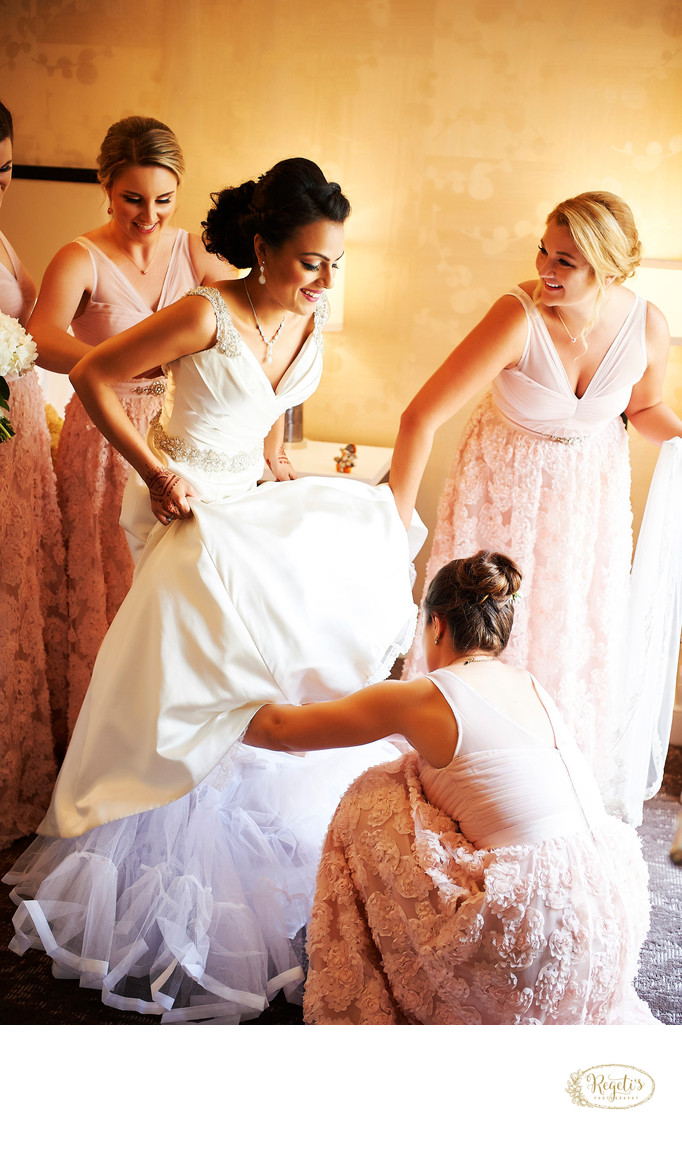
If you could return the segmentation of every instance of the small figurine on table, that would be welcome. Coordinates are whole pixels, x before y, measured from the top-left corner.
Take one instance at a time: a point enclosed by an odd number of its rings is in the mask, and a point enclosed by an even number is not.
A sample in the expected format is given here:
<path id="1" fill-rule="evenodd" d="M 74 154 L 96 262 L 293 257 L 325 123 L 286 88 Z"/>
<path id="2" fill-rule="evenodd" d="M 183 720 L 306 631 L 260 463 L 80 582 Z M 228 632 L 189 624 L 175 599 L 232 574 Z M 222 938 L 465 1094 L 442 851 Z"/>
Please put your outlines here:
<path id="1" fill-rule="evenodd" d="M 336 465 L 336 471 L 343 474 L 349 474 L 356 463 L 357 450 L 356 445 L 351 443 L 340 449 L 340 454 L 334 458 Z"/>

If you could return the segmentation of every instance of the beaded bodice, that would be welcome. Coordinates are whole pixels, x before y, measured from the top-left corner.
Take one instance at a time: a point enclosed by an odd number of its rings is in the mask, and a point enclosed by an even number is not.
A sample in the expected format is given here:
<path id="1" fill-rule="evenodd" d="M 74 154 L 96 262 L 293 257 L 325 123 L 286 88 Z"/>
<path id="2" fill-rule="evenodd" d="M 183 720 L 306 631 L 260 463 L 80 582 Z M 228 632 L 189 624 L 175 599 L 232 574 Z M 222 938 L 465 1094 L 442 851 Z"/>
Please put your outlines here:
<path id="1" fill-rule="evenodd" d="M 169 466 L 201 489 L 203 497 L 210 497 L 206 491 L 248 489 L 260 478 L 263 468 L 263 442 L 273 424 L 289 407 L 302 403 L 318 386 L 322 368 L 322 328 L 330 310 L 324 294 L 315 312 L 314 329 L 274 390 L 253 352 L 245 344 L 235 326 L 219 290 L 214 287 L 198 287 L 187 293 L 205 297 L 211 303 L 216 317 L 216 342 L 211 348 L 182 358 L 166 366 L 167 390 L 162 412 L 150 430 L 150 441 L 157 452 L 165 455 Z"/>

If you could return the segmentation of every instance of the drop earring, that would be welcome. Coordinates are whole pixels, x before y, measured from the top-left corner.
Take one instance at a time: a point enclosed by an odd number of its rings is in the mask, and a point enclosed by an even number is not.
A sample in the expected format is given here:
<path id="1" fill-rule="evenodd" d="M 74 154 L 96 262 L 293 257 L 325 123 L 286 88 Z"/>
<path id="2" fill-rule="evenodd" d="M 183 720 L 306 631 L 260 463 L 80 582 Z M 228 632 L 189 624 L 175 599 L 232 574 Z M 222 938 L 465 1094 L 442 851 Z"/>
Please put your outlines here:
<path id="1" fill-rule="evenodd" d="M 107 212 L 109 215 L 113 215 L 113 208 L 111 202 L 110 202 L 108 207 Z"/>
<path id="2" fill-rule="evenodd" d="M 262 285 L 265 285 L 266 281 L 264 273 L 265 264 L 264 262 L 260 264 L 260 274 L 258 278 L 258 282 Z"/>
<path id="3" fill-rule="evenodd" d="M 436 635 L 434 639 L 434 644 L 437 645 L 438 645 L 440 640 L 440 636 L 438 635 Z"/>

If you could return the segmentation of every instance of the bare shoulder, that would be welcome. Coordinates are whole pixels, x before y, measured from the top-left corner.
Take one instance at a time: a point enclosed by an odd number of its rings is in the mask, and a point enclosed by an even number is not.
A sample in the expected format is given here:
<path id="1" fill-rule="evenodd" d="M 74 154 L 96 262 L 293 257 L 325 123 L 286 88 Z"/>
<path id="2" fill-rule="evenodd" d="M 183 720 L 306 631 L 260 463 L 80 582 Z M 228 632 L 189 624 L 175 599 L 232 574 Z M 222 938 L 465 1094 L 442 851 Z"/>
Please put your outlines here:
<path id="1" fill-rule="evenodd" d="M 224 260 L 214 254 L 207 252 L 201 236 L 193 233 L 188 233 L 188 244 L 190 259 L 202 284 L 209 284 L 213 285 L 235 278 L 238 274 L 237 270 Z"/>
<path id="2" fill-rule="evenodd" d="M 666 318 L 662 311 L 654 304 L 647 300 L 646 331 L 647 344 L 651 339 L 657 344 L 661 343 L 667 346 L 670 337 L 669 326 Z"/>
<path id="3" fill-rule="evenodd" d="M 45 275 L 67 275 L 80 278 L 84 281 L 84 287 L 88 288 L 93 280 L 92 265 L 92 260 L 89 252 L 85 246 L 76 239 L 66 244 L 56 252 L 49 264 Z"/>

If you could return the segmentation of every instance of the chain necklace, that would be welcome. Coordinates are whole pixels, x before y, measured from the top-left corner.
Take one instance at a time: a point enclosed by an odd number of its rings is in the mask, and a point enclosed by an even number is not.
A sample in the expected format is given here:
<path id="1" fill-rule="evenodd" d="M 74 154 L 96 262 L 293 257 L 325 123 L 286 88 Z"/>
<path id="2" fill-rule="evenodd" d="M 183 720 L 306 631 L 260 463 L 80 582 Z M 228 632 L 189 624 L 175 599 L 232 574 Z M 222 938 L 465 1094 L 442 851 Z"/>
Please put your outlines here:
<path id="1" fill-rule="evenodd" d="M 569 338 L 572 344 L 575 344 L 579 338 L 584 341 L 584 335 L 582 330 L 578 336 L 572 336 L 562 316 L 557 307 L 555 307 L 555 311 Z"/>
<path id="2" fill-rule="evenodd" d="M 495 656 L 473 656 L 468 658 L 464 661 L 462 665 L 465 666 L 471 663 L 478 661 L 493 661 L 495 658 Z"/>
<path id="3" fill-rule="evenodd" d="M 285 323 L 286 315 L 282 318 L 281 322 L 274 336 L 269 340 L 265 337 L 259 321 L 247 287 L 246 280 L 242 280 L 245 290 L 255 321 L 259 333 L 263 341 L 267 346 L 268 350 L 266 360 L 267 364 L 271 364 L 272 360 L 272 348 L 276 342 L 280 335 Z"/>
<path id="4" fill-rule="evenodd" d="M 151 268 L 157 253 L 161 237 L 161 230 L 159 229 L 158 237 L 156 243 L 152 256 L 146 268 L 141 268 L 125 249 L 117 241 L 112 230 L 112 222 L 110 222 L 109 227 L 111 239 L 115 246 L 122 254 L 127 257 L 139 273 L 146 276 Z"/>

